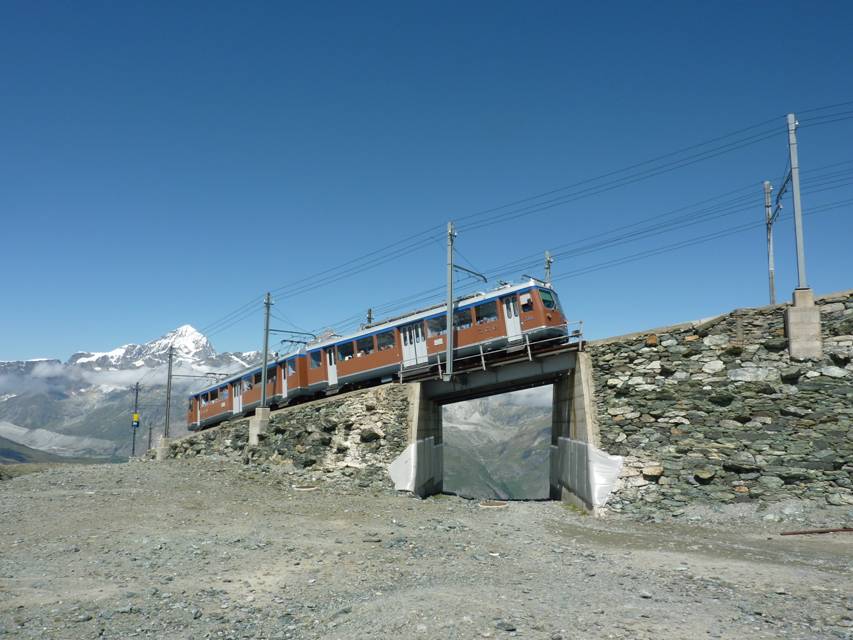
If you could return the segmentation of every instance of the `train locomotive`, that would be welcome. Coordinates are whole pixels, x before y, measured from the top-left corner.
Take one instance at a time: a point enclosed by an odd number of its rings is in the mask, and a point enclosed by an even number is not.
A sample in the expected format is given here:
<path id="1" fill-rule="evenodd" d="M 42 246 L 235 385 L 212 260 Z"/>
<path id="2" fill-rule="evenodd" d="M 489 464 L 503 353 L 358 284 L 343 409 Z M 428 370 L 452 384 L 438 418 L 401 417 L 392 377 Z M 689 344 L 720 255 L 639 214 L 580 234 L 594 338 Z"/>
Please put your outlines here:
<path id="1" fill-rule="evenodd" d="M 446 303 L 365 326 L 346 336 L 326 335 L 268 363 L 267 380 L 267 402 L 270 407 L 277 408 L 322 397 L 351 389 L 415 377 L 431 372 L 440 372 L 446 356 Z M 539 281 L 530 280 L 521 284 L 504 284 L 494 290 L 461 298 L 455 305 L 453 324 L 454 340 L 454 364 L 473 358 L 480 360 L 498 351 L 528 350 L 565 342 L 569 336 L 567 322 L 555 291 Z M 249 415 L 261 404 L 262 368 L 258 365 L 233 375 L 190 396 L 187 411 L 187 427 L 192 431 L 204 429 L 231 418 Z"/>

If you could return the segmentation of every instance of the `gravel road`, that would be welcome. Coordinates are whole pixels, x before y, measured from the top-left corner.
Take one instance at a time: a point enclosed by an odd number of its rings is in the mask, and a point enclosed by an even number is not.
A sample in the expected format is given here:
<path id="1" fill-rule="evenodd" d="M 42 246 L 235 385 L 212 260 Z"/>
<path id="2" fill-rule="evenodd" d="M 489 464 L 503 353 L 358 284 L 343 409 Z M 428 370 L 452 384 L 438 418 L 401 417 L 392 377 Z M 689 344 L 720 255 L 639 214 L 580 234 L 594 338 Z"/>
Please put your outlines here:
<path id="1" fill-rule="evenodd" d="M 597 519 L 580 515 L 557 502 L 511 503 L 505 508 L 482 508 L 477 502 L 444 495 L 422 500 L 381 488 L 322 483 L 313 491 L 295 490 L 292 477 L 277 471 L 221 461 L 196 459 L 100 466 L 67 466 L 0 482 L 0 638 L 403 638 L 672 639 L 853 638 L 853 534 L 779 537 L 780 530 L 811 526 L 795 520 L 772 522 L 758 515 L 646 522 L 620 517 Z M 849 512 L 825 512 L 826 523 L 847 517 Z"/>

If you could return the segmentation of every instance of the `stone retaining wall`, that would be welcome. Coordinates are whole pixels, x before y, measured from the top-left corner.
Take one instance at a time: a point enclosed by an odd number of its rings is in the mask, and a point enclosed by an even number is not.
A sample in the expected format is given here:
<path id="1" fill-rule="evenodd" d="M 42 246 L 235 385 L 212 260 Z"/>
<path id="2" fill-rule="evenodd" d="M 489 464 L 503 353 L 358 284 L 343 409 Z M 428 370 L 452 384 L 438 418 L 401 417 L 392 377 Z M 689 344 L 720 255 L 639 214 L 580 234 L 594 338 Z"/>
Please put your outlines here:
<path id="1" fill-rule="evenodd" d="M 248 446 L 248 419 L 229 421 L 207 430 L 190 435 L 170 444 L 170 457 L 220 456 L 248 463 L 276 465 L 282 472 L 331 480 L 350 477 L 363 486 L 376 483 L 384 487 L 392 485 L 387 472 L 387 465 L 402 452 L 407 443 L 409 424 L 408 385 L 391 384 L 346 394 L 309 404 L 290 407 L 271 414 L 269 429 L 260 437 L 258 446 Z"/>
<path id="2" fill-rule="evenodd" d="M 626 458 L 619 485 L 607 506 L 616 511 L 679 511 L 688 501 L 705 500 L 718 503 L 810 497 L 834 505 L 853 505 L 853 363 L 853 290 L 820 299 L 825 358 L 812 362 L 794 362 L 788 355 L 783 316 L 785 305 L 738 310 L 700 324 L 688 324 L 589 344 L 594 373 L 601 449 Z"/>

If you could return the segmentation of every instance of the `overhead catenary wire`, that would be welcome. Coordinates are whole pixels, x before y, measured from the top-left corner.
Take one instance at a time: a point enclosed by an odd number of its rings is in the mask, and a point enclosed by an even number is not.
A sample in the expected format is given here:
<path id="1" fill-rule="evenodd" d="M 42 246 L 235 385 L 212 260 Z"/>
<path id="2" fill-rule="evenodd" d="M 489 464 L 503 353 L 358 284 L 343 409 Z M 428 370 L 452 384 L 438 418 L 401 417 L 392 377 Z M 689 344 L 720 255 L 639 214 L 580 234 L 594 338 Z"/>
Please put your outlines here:
<path id="1" fill-rule="evenodd" d="M 575 252 L 560 251 L 569 247 L 581 247 L 576 251 L 585 253 L 594 248 L 604 248 L 615 243 L 622 244 L 622 239 L 652 235 L 670 230 L 683 221 L 691 225 L 750 209 L 751 207 L 733 208 L 738 204 L 743 204 L 754 200 L 755 184 L 750 184 L 698 202 L 648 217 L 636 222 L 552 247 L 552 255 L 563 257 Z M 808 193 L 816 192 L 812 187 L 830 183 L 826 178 L 837 176 L 853 177 L 847 170 L 816 175 L 810 175 L 817 171 L 853 162 L 848 160 L 813 169 L 803 183 Z M 514 269 L 528 268 L 539 264 L 540 258 L 538 253 L 523 257 L 485 271 L 494 279 Z M 696 206 L 711 203 L 724 197 L 739 193 L 743 194 L 697 211 Z M 651 224 L 655 224 L 630 233 L 615 235 L 620 231 Z M 657 222 L 679 213 L 683 214 L 673 220 L 663 223 Z M 588 242 L 600 238 L 605 238 L 597 243 Z M 697 220 L 693 221 L 694 216 L 705 216 Z M 836 186 L 846 186 L 842 182 Z"/>
<path id="2" fill-rule="evenodd" d="M 738 150 L 782 135 L 778 130 L 764 132 L 761 137 L 752 139 L 736 146 L 726 145 L 724 149 L 712 150 L 712 152 L 705 152 L 685 161 L 674 162 L 661 167 L 648 170 L 629 176 L 577 191 L 565 196 L 507 212 L 486 220 L 466 225 L 460 225 L 459 230 L 464 231 L 473 230 L 542 212 L 575 201 L 604 193 L 644 180 L 677 170 L 696 163 Z"/>
<path id="3" fill-rule="evenodd" d="M 687 164 L 692 164 L 699 161 L 738 149 L 774 136 L 778 135 L 779 131 L 775 130 L 761 132 L 747 138 L 745 144 L 743 140 L 738 140 L 719 147 L 708 152 L 704 152 L 693 157 L 685 164 L 670 166 L 663 171 L 659 171 L 659 167 L 652 170 L 658 172 L 654 175 L 661 173 L 671 171 Z M 343 277 L 351 277 L 408 253 L 414 248 L 422 243 L 418 242 L 415 246 L 411 245 L 404 246 L 391 254 L 386 254 L 379 259 L 360 266 L 355 269 L 348 272 Z M 562 200 L 558 202 L 551 202 L 541 207 L 535 204 L 536 210 L 514 211 L 506 212 L 502 217 L 501 222 L 508 215 L 514 217 L 534 213 L 561 205 L 566 203 Z M 295 295 L 311 290 L 328 283 L 331 279 L 326 279 L 319 282 L 312 281 L 308 283 L 303 283 L 301 287 L 288 290 L 288 294 Z M 632 183 L 650 176 L 645 174 L 638 176 L 629 176 L 629 181 L 624 184 Z M 595 193 L 606 191 L 624 185 L 618 184 L 608 184 L 602 189 L 598 189 Z M 487 221 L 466 228 L 472 229 L 479 228 L 488 224 L 494 224 L 496 221 Z M 713 140 L 721 139 L 733 135 L 730 134 Z M 440 238 L 432 238 L 431 241 L 438 242 Z M 697 145 L 693 145 L 687 149 L 699 146 L 708 142 Z M 285 288 L 281 287 L 274 291 L 281 291 Z M 330 269 L 323 273 L 328 273 L 334 270 Z M 332 282 L 340 278 L 331 278 Z M 709 153 L 713 153 L 713 155 L 706 155 Z M 355 262 L 355 259 L 349 262 Z"/>
<path id="4" fill-rule="evenodd" d="M 744 194 L 719 203 L 713 207 L 695 210 L 696 206 L 719 200 L 728 195 L 737 194 L 747 190 L 754 191 L 756 185 L 746 185 L 738 188 L 671 211 L 646 218 L 641 221 L 570 243 L 564 246 L 575 245 L 590 239 L 610 235 L 619 230 L 632 228 L 671 215 L 675 212 L 687 212 L 676 220 L 679 224 L 668 223 L 664 229 L 661 225 L 645 228 L 631 234 L 622 234 L 595 244 L 584 245 L 583 250 L 575 252 L 561 252 L 554 255 L 563 256 L 571 254 L 581 255 L 623 244 L 635 239 L 646 239 L 681 228 L 685 228 L 734 214 L 754 210 L 756 205 L 747 203 L 755 199 L 754 194 Z M 809 170 L 810 178 L 804 181 L 804 193 L 814 194 L 853 184 L 843 176 L 847 171 L 824 172 L 824 174 L 812 175 L 822 170 L 853 163 L 853 160 L 845 160 Z M 445 287 L 437 286 L 391 302 L 400 306 L 427 301 L 440 302 L 440 293 Z M 538 265 L 542 258 L 537 254 L 535 262 L 520 260 L 486 270 L 492 279 L 506 274 L 510 271 Z M 373 306 L 375 310 L 382 312 L 393 309 L 385 304 Z M 695 221 L 691 218 L 701 212 L 708 215 Z M 334 323 L 330 326 L 341 326 L 347 319 L 342 322 Z M 853 173 L 849 173 L 847 178 L 853 177 Z M 824 188 L 813 188 L 820 185 Z"/>
<path id="5" fill-rule="evenodd" d="M 335 274 L 343 275 L 342 270 L 347 269 L 346 277 L 358 274 L 386 263 L 417 248 L 425 237 L 433 233 L 438 236 L 437 240 L 443 237 L 441 226 L 434 226 L 406 237 L 401 240 L 343 262 L 311 276 L 271 289 L 272 293 L 279 294 L 285 292 L 292 295 L 301 293 L 316 285 L 314 280 L 325 277 L 323 284 L 336 280 Z M 774 122 L 776 117 L 695 144 L 614 170 L 506 204 L 459 217 L 460 221 L 469 220 L 526 202 L 531 202 L 559 192 L 612 177 L 617 175 L 716 143 Z M 227 324 L 229 316 L 216 321 L 208 330 L 220 328 L 218 323 Z M 236 315 L 257 299 L 253 300 L 229 313 Z M 634 176 L 628 184 L 641 178 Z M 730 147 L 736 141 L 719 148 Z M 666 170 L 674 170 L 680 167 L 674 166 Z M 305 285 L 306 280 L 311 281 L 312 285 Z M 478 228 L 485 223 L 481 222 L 474 228 Z M 723 152 L 729 152 L 737 149 L 731 148 Z M 355 270 L 346 268 L 356 265 Z M 402 247 L 398 247 L 402 243 L 409 243 Z M 382 255 L 389 251 L 391 255 Z M 658 171 L 660 167 L 652 170 Z"/>
<path id="6" fill-rule="evenodd" d="M 755 144 L 778 134 L 778 129 L 759 131 L 748 136 L 742 134 L 755 131 L 783 117 L 782 115 L 661 155 L 532 196 L 455 218 L 459 221 L 472 221 L 472 225 L 461 228 L 473 229 L 510 220 L 523 215 L 530 215 L 570 202 L 570 198 L 587 197 L 671 171 Z M 353 258 L 312 276 L 291 282 L 274 289 L 276 293 L 293 293 L 292 288 L 298 293 L 334 282 L 340 277 L 350 277 L 382 265 L 418 248 L 422 239 L 432 233 L 441 236 L 441 226 L 434 226 L 358 257 Z M 590 187 L 578 193 L 565 194 L 556 202 L 543 203 L 538 201 L 545 197 L 585 185 L 590 185 L 642 167 L 648 167 L 631 175 Z M 254 300 L 230 312 L 212 324 L 217 332 L 233 326 L 231 320 L 237 318 L 244 319 L 247 305 L 253 304 Z M 803 110 L 799 113 L 817 113 L 853 103 L 852 101 Z M 713 144 L 739 136 L 739 139 L 729 141 L 712 149 L 705 149 L 686 158 L 677 157 Z M 817 115 L 809 120 L 832 119 L 846 112 Z M 521 210 L 506 211 L 502 210 L 526 203 L 533 203 Z M 493 219 L 473 221 L 499 211 L 504 212 Z M 325 276 L 320 282 L 313 282 L 312 277 Z M 399 246 L 411 240 L 418 241 L 413 245 Z M 340 271 L 356 264 L 356 270 Z"/>
<path id="7" fill-rule="evenodd" d="M 554 281 L 570 278 L 649 257 L 699 244 L 746 231 L 763 227 L 764 221 L 747 223 L 715 232 L 640 252 L 631 255 L 585 267 L 554 277 Z M 853 204 L 853 198 L 845 200 L 812 207 L 809 212 L 804 213 L 805 216 L 815 215 Z M 787 214 L 780 219 L 790 219 L 793 215 Z"/>
<path id="8" fill-rule="evenodd" d="M 670 152 L 592 177 L 584 179 L 531 196 L 501 205 L 458 217 L 456 222 L 461 222 L 521 204 L 546 197 L 551 195 L 618 175 L 671 157 L 694 150 L 774 122 L 784 116 L 778 116 L 734 131 L 723 135 Z"/>

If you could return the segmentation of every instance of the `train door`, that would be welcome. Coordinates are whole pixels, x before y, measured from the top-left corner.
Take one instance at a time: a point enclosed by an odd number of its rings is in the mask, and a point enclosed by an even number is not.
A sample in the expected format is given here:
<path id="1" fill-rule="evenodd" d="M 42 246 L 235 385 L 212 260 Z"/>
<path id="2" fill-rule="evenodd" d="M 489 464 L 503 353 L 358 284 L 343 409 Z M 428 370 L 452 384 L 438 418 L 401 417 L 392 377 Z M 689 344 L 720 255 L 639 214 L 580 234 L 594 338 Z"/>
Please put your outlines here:
<path id="1" fill-rule="evenodd" d="M 290 372 L 290 362 L 296 362 L 294 361 L 290 361 L 282 364 L 281 368 L 280 366 L 282 381 L 282 396 L 286 401 L 288 396 L 288 379 Z"/>
<path id="2" fill-rule="evenodd" d="M 243 381 L 239 380 L 232 385 L 233 389 L 233 407 L 232 414 L 242 414 L 242 401 Z"/>
<path id="3" fill-rule="evenodd" d="M 426 363 L 428 360 L 426 338 L 424 331 L 424 326 L 423 322 L 419 322 L 414 326 L 415 348 L 417 364 Z"/>
<path id="4" fill-rule="evenodd" d="M 506 327 L 506 333 L 507 337 L 510 342 L 520 340 L 522 336 L 517 295 L 514 295 L 502 298 Z"/>
<path id="5" fill-rule="evenodd" d="M 327 378 L 329 386 L 336 386 L 338 382 L 338 379 L 336 367 L 336 358 L 334 345 L 326 349 L 327 367 Z"/>
<path id="6" fill-rule="evenodd" d="M 402 326 L 400 330 L 401 334 L 403 351 L 403 366 L 407 367 L 425 363 L 428 361 L 426 340 L 423 327 L 423 322 Z"/>
<path id="7" fill-rule="evenodd" d="M 201 423 L 200 411 L 201 405 L 201 397 L 197 396 L 195 400 L 196 410 L 196 420 L 195 422 L 200 425 Z"/>

